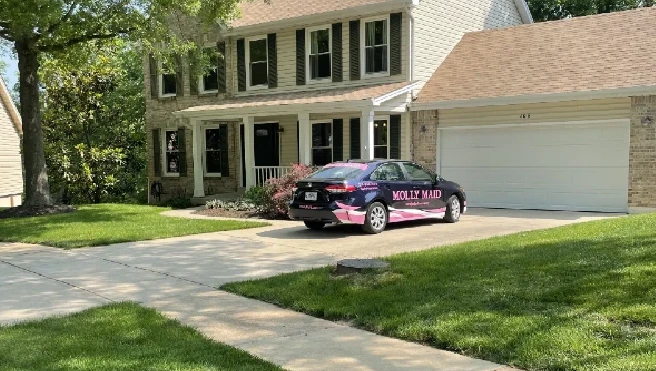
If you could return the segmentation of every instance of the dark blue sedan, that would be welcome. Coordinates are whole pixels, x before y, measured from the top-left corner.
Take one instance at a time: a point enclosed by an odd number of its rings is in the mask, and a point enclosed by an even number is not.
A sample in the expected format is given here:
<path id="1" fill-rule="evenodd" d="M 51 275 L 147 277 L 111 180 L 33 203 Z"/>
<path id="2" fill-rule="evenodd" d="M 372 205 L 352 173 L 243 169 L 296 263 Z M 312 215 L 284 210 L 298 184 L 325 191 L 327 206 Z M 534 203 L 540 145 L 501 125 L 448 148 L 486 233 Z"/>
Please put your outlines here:
<path id="1" fill-rule="evenodd" d="M 392 160 L 353 160 L 345 162 L 336 162 L 327 165 L 307 178 L 297 182 L 290 206 L 290 217 L 295 220 L 302 220 L 309 229 L 320 229 L 329 223 L 351 223 L 360 224 L 365 232 L 374 234 L 382 232 L 388 223 L 422 219 L 443 219 L 449 222 L 457 222 L 466 210 L 466 197 L 464 189 L 458 184 L 443 179 L 434 173 L 413 162 Z"/>

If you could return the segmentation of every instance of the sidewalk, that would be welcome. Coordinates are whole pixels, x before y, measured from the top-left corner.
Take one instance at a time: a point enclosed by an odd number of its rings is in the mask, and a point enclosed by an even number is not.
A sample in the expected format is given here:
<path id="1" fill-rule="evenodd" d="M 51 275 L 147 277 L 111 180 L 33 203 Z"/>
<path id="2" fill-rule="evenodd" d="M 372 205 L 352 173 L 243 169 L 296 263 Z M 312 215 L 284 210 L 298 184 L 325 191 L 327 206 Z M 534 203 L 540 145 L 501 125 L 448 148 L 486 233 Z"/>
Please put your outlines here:
<path id="1" fill-rule="evenodd" d="M 180 254 L 179 248 L 187 238 L 123 244 L 84 250 L 66 251 L 32 245 L 0 244 L 0 323 L 7 323 L 17 319 L 35 318 L 73 312 L 113 301 L 136 301 L 161 311 L 166 315 L 198 329 L 210 338 L 239 348 L 291 370 L 431 370 L 454 371 L 491 371 L 506 369 L 495 364 L 420 345 L 384 337 L 336 323 L 319 319 L 254 300 L 244 298 L 214 289 L 211 283 L 196 280 L 197 275 L 184 277 L 176 275 L 175 268 L 164 261 L 157 261 L 157 256 Z M 332 256 L 290 251 L 278 247 L 275 251 L 289 259 L 296 258 L 316 266 L 324 265 L 333 260 Z M 227 260 L 215 264 L 216 271 L 227 271 L 235 262 Z M 245 241 L 230 241 L 242 246 L 245 257 L 250 253 Z M 194 264 L 179 257 L 176 264 Z M 214 246 L 230 247 L 229 240 Z M 147 264 L 136 255 L 153 260 Z M 229 272 L 234 277 L 239 272 Z"/>

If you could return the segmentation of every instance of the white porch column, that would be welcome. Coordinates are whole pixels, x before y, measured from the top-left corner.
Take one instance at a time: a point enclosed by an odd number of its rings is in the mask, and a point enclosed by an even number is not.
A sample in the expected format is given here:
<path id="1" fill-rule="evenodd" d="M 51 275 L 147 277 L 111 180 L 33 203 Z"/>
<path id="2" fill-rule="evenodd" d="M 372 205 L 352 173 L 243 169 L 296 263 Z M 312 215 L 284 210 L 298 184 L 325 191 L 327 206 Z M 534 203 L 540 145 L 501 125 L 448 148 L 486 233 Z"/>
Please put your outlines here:
<path id="1" fill-rule="evenodd" d="M 298 113 L 299 129 L 299 142 L 298 146 L 299 156 L 299 163 L 304 164 L 310 165 L 312 161 L 311 148 L 311 128 L 310 117 L 309 113 Z"/>
<path id="2" fill-rule="evenodd" d="M 370 160 L 374 159 L 374 110 L 365 110 L 362 112 L 361 123 L 361 156 L 363 160 Z"/>
<path id="3" fill-rule="evenodd" d="M 193 132 L 193 151 L 194 173 L 194 197 L 199 198 L 205 197 L 204 186 L 204 174 L 202 160 L 202 136 L 201 125 L 202 121 L 198 120 L 191 120 Z"/>
<path id="4" fill-rule="evenodd" d="M 244 130 L 245 161 L 246 182 L 245 187 L 247 189 L 255 186 L 255 175 L 254 168 L 255 164 L 254 151 L 254 116 L 246 116 L 243 118 Z"/>

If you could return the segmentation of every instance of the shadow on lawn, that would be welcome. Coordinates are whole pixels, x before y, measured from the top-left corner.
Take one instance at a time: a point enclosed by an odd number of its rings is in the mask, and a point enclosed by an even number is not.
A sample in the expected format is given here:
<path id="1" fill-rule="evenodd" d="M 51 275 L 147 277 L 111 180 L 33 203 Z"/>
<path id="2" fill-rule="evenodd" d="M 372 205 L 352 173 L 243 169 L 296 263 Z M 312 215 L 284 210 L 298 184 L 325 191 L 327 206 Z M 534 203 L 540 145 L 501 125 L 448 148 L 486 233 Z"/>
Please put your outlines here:
<path id="1" fill-rule="evenodd" d="M 656 346 L 656 309 L 653 305 L 656 300 L 656 233 L 650 230 L 632 233 L 629 227 L 613 235 L 600 233 L 596 238 L 575 238 L 578 226 L 550 231 L 543 231 L 475 242 L 459 246 L 399 255 L 391 258 L 391 274 L 384 278 L 331 278 L 325 269 L 304 273 L 294 273 L 259 282 L 227 285 L 227 289 L 333 320 L 347 320 L 357 326 L 386 335 L 425 343 L 493 361 L 530 369 L 553 370 L 593 369 L 592 364 L 605 370 L 620 369 L 622 364 L 613 363 L 639 356 L 646 357 Z M 656 362 L 652 352 L 648 362 Z"/>

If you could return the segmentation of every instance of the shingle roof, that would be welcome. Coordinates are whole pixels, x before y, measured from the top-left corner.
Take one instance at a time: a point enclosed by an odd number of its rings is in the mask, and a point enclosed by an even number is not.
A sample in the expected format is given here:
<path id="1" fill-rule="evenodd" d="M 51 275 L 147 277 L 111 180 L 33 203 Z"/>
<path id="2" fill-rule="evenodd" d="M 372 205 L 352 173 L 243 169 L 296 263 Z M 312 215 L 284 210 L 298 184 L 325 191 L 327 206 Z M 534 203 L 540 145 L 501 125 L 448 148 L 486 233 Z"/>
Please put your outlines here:
<path id="1" fill-rule="evenodd" d="M 20 115 L 16 107 L 1 76 L 0 79 L 0 104 L 4 105 L 5 108 L 9 115 L 11 120 L 15 127 L 18 132 L 22 134 L 22 123 Z"/>
<path id="2" fill-rule="evenodd" d="M 237 27 L 242 27 L 300 17 L 316 14 L 343 10 L 360 6 L 391 2 L 388 0 L 287 0 L 269 0 L 268 3 L 263 0 L 253 0 L 251 1 L 245 1 L 240 4 L 240 8 L 242 13 L 240 18 L 234 21 L 230 26 Z"/>
<path id="3" fill-rule="evenodd" d="M 180 112 L 195 112 L 224 110 L 236 108 L 254 107 L 277 106 L 322 103 L 332 103 L 362 101 L 370 100 L 404 88 L 412 84 L 408 82 L 399 82 L 397 83 L 392 83 L 333 89 L 326 89 L 311 91 L 294 92 L 274 94 L 265 94 L 235 98 L 222 101 L 219 104 L 191 107 Z"/>
<path id="4" fill-rule="evenodd" d="M 656 86 L 656 38 L 653 31 L 656 20 L 656 7 L 636 10 L 513 27 L 466 34 L 445 60 L 419 94 L 417 103 L 429 103 L 540 94 L 600 91 L 622 88 Z"/>

